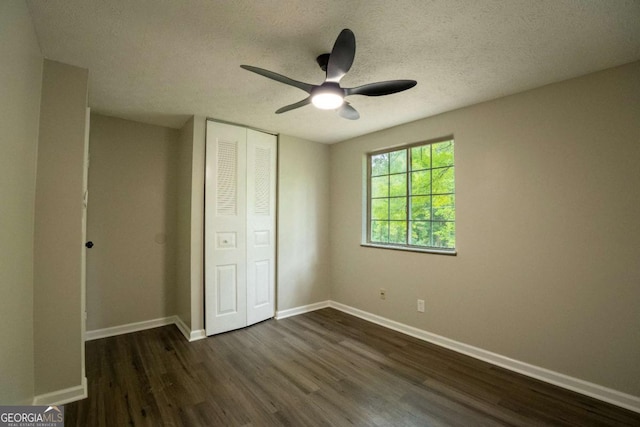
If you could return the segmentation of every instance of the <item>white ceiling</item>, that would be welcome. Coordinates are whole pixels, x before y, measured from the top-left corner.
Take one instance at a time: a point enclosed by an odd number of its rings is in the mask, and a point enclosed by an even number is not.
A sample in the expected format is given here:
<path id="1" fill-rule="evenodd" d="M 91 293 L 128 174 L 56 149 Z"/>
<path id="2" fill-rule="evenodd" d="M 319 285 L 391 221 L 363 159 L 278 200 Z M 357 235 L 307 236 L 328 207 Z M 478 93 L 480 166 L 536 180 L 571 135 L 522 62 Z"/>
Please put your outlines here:
<path id="1" fill-rule="evenodd" d="M 29 0 L 29 6 L 42 51 L 47 58 L 82 67 L 90 70 L 89 104 L 93 111 L 137 121 L 179 128 L 191 114 L 197 114 L 321 142 L 331 143 L 429 116 L 640 59 L 640 0 L 313 0 L 172 0 Z M 315 62 L 316 55 L 330 51 L 341 29 L 350 28 L 356 34 L 357 48 L 353 67 L 341 83 L 344 88 L 389 79 L 417 79 L 418 85 L 409 91 L 382 97 L 350 96 L 349 101 L 362 114 L 359 121 L 342 120 L 335 112 L 317 110 L 311 105 L 279 115 L 274 110 L 307 97 L 304 92 L 241 69 L 240 63 L 268 69 L 306 83 L 320 84 L 325 76 Z"/>

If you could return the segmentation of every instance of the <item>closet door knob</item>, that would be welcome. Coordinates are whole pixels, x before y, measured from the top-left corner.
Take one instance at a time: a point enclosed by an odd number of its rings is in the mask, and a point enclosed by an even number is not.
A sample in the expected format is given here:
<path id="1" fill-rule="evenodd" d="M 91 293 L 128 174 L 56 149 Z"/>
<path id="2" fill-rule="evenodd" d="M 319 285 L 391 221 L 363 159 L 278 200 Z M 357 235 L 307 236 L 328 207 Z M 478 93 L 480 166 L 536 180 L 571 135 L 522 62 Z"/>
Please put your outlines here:
<path id="1" fill-rule="evenodd" d="M 91 248 L 95 245 L 94 244 L 92 241 L 87 241 L 89 242 L 86 242 L 85 246 L 90 249 Z"/>

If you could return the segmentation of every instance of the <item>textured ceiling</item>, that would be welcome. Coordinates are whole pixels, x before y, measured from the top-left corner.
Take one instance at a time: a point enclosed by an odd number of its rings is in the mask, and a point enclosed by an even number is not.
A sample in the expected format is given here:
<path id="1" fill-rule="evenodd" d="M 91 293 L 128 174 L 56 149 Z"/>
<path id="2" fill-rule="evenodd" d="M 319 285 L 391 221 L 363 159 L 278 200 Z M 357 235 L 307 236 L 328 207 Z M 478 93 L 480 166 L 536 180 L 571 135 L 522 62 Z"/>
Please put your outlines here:
<path id="1" fill-rule="evenodd" d="M 204 0 L 32 0 L 28 2 L 44 57 L 90 69 L 89 104 L 93 111 L 137 121 L 179 128 L 190 115 L 197 114 L 317 141 L 331 143 L 425 117 L 640 59 L 640 0 L 407 0 L 403 1 L 251 0 L 220 1 Z M 381 97 L 352 96 L 349 100 L 362 116 L 358 121 L 341 119 L 334 111 L 320 111 L 309 105 L 277 116 L 274 110 L 307 97 L 304 92 L 241 69 L 240 64 L 259 66 L 311 84 L 320 84 L 325 76 L 315 62 L 316 56 L 329 51 L 342 28 L 350 28 L 356 34 L 357 48 L 353 67 L 340 84 L 347 87 L 391 79 L 416 79 L 419 85 L 405 92 Z"/>

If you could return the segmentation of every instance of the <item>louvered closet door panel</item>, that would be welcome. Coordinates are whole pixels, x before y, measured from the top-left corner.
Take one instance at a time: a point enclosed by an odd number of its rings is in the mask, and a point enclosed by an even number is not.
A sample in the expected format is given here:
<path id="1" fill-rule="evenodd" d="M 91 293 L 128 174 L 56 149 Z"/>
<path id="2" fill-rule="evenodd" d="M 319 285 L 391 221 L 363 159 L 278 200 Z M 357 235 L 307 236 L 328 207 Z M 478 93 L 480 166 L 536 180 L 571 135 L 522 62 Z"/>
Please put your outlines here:
<path id="1" fill-rule="evenodd" d="M 274 300 L 275 296 L 275 263 L 276 183 L 276 171 L 277 141 L 276 136 L 248 129 L 247 134 L 247 321 L 249 325 L 265 320 L 274 316 L 275 308 Z"/>
<path id="2" fill-rule="evenodd" d="M 206 334 L 210 335 L 239 328 L 246 326 L 247 311 L 246 296 L 246 239 L 246 129 L 240 127 L 207 121 L 206 150 L 205 217 L 205 292 Z"/>

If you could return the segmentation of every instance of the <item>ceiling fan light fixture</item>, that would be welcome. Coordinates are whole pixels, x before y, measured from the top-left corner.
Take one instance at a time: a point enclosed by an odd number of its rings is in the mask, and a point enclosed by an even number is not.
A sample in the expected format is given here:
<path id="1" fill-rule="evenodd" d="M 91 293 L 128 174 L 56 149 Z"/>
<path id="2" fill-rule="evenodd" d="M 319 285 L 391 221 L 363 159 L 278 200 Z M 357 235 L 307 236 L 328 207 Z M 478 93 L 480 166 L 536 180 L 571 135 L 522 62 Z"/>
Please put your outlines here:
<path id="1" fill-rule="evenodd" d="M 326 110 L 335 109 L 341 106 L 344 101 L 344 91 L 336 84 L 326 83 L 313 89 L 311 95 L 311 101 L 317 108 Z"/>
<path id="2" fill-rule="evenodd" d="M 340 95 L 333 93 L 320 93 L 312 96 L 312 101 L 313 105 L 320 109 L 330 110 L 335 109 L 339 107 L 343 104 L 344 100 Z"/>

